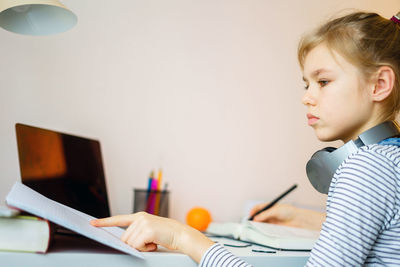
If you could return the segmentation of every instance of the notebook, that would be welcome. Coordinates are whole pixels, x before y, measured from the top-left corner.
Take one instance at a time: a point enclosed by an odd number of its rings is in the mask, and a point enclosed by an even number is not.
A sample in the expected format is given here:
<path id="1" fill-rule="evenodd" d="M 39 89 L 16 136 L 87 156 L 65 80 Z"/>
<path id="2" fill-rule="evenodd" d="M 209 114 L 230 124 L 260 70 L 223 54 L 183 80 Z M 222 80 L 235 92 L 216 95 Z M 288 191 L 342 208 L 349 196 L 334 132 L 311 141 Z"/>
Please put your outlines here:
<path id="1" fill-rule="evenodd" d="M 317 240 L 319 236 L 319 232 L 300 228 L 290 227 L 267 223 L 248 221 L 240 223 L 223 223 L 211 222 L 206 231 L 209 234 L 241 240 L 274 249 L 286 251 L 310 251 Z"/>
<path id="2" fill-rule="evenodd" d="M 54 223 L 62 226 L 72 231 L 80 234 L 103 244 L 136 257 L 143 258 L 143 254 L 120 240 L 120 238 L 124 232 L 123 229 L 116 227 L 110 227 L 98 228 L 91 225 L 89 221 L 95 218 L 91 216 L 47 198 L 19 182 L 16 182 L 6 197 L 6 201 L 7 205 L 17 208 L 30 213 L 34 215 L 48 220 Z"/>
<path id="3" fill-rule="evenodd" d="M 16 126 L 16 134 L 18 149 L 19 163 L 22 183 L 48 198 L 94 217 L 108 217 L 110 214 L 100 145 L 99 141 L 46 129 L 36 127 L 17 123 Z"/>

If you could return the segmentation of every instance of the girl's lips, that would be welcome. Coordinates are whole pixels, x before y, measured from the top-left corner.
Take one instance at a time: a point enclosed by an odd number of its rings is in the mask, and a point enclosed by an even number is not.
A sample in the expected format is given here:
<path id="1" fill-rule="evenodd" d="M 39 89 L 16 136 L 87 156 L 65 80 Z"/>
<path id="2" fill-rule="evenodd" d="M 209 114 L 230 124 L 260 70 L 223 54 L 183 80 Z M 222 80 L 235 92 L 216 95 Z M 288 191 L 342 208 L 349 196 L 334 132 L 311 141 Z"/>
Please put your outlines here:
<path id="1" fill-rule="evenodd" d="M 319 119 L 320 118 L 313 116 L 315 115 L 309 114 L 307 114 L 308 121 L 308 125 L 310 125 L 310 126 L 316 123 Z"/>
<path id="2" fill-rule="evenodd" d="M 308 119 L 308 125 L 310 125 L 310 126 L 316 123 L 319 119 L 314 117 L 315 118 Z"/>

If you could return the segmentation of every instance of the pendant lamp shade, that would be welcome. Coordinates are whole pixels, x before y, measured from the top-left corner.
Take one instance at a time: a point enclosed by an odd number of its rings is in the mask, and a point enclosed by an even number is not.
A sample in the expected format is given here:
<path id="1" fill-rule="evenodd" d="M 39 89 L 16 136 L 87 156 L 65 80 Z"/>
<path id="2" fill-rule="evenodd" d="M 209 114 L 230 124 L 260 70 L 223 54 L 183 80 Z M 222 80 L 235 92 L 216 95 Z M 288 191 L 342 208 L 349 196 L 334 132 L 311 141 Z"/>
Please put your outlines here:
<path id="1" fill-rule="evenodd" d="M 6 30 L 20 34 L 31 35 L 49 35 L 64 32 L 70 29 L 77 23 L 77 19 L 76 15 L 66 8 L 63 4 L 56 0 L 0 0 L 0 26 Z"/>

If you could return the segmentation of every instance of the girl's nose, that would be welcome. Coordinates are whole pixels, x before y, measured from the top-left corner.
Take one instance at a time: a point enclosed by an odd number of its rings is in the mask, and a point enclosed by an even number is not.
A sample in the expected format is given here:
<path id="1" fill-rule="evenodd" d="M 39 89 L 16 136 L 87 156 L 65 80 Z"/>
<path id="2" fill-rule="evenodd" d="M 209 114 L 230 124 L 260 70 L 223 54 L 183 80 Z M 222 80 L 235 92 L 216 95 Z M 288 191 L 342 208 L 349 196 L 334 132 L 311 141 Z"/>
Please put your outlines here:
<path id="1" fill-rule="evenodd" d="M 311 94 L 311 92 L 310 87 L 305 93 L 302 98 L 302 104 L 307 106 L 310 105 L 315 105 L 316 103 L 315 97 Z"/>

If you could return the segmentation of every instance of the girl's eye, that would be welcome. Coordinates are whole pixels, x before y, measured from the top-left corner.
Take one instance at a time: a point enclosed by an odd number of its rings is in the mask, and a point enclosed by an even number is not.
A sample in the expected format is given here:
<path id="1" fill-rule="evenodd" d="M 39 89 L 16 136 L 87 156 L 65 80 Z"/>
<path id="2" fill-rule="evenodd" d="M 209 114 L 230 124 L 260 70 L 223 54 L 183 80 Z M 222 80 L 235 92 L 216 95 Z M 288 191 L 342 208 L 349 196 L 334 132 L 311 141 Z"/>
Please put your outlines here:
<path id="1" fill-rule="evenodd" d="M 329 82 L 330 81 L 324 80 L 319 80 L 318 83 L 320 86 L 321 87 L 322 87 L 326 86 Z"/>

